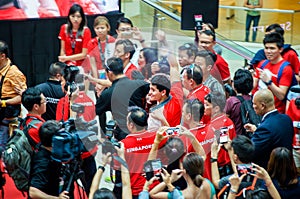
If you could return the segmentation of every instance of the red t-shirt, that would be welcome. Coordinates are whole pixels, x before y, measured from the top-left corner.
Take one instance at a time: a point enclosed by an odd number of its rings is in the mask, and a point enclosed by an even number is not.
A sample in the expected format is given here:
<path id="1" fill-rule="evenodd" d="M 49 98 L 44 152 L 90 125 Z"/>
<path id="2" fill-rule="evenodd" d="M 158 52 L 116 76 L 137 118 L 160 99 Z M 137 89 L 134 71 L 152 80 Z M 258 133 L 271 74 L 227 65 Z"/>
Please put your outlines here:
<path id="1" fill-rule="evenodd" d="M 188 100 L 195 99 L 197 99 L 203 103 L 204 103 L 204 97 L 210 92 L 209 88 L 202 84 L 200 85 L 191 91 L 190 92 L 187 97 Z"/>
<path id="2" fill-rule="evenodd" d="M 65 42 L 65 52 L 66 56 L 82 53 L 82 49 L 85 48 L 87 49 L 88 47 L 88 43 L 91 39 L 91 32 L 89 28 L 88 27 L 84 27 L 83 34 L 80 36 L 76 36 L 76 32 L 72 32 L 72 35 L 68 34 L 66 28 L 67 30 L 67 24 L 65 24 L 61 26 L 60 31 L 58 38 L 63 41 Z M 77 66 L 81 66 L 84 60 L 79 60 L 75 61 L 69 61 L 65 63 L 67 64 L 72 64 Z M 74 53 L 72 47 L 72 43 L 75 44 Z"/>
<path id="3" fill-rule="evenodd" d="M 298 57 L 294 50 L 287 50 L 289 51 L 285 51 L 282 55 L 283 59 L 289 62 L 295 74 L 299 74 L 300 66 L 299 58 Z"/>
<path id="4" fill-rule="evenodd" d="M 103 69 L 103 65 L 101 60 L 100 51 L 98 44 L 98 38 L 96 37 L 90 40 L 88 44 L 88 54 L 89 56 L 94 58 L 96 62 L 97 70 L 99 70 Z M 113 43 L 115 42 L 115 38 L 109 35 L 107 37 L 107 43 Z M 84 68 L 85 72 L 89 72 L 91 69 L 90 63 L 84 66 Z M 101 42 L 102 53 L 103 52 L 104 54 L 106 47 L 106 42 Z M 112 51 L 111 53 L 113 53 Z"/>
<path id="5" fill-rule="evenodd" d="M 182 109 L 183 103 L 183 93 L 182 86 L 180 82 L 173 83 L 170 91 L 170 95 L 173 97 L 171 99 L 164 107 L 163 113 L 166 119 L 171 127 L 174 127 L 180 124 L 181 120 Z M 182 95 L 182 99 L 181 97 Z"/>
<path id="6" fill-rule="evenodd" d="M 127 137 L 120 142 L 124 142 L 125 154 L 125 158 L 129 168 L 130 174 L 131 185 L 132 191 L 132 195 L 133 195 L 137 196 L 143 189 L 144 184 L 146 180 L 146 178 L 141 175 L 145 172 L 143 171 L 144 163 L 147 161 L 149 153 L 152 147 L 156 134 L 156 132 L 150 132 L 146 131 L 141 133 L 135 134 L 131 134 L 127 135 Z M 161 147 L 165 144 L 165 140 L 161 142 L 159 147 Z"/>
<path id="7" fill-rule="evenodd" d="M 28 113 L 27 115 L 28 119 L 26 121 L 26 125 L 28 125 L 31 121 L 35 119 L 40 120 L 40 122 L 32 125 L 34 125 L 34 127 L 29 127 L 28 133 L 30 137 L 31 137 L 36 144 L 40 143 L 39 130 L 39 129 L 45 121 L 40 115 L 30 114 Z"/>
<path id="8" fill-rule="evenodd" d="M 137 70 L 138 70 L 136 66 L 132 63 L 130 61 L 129 65 L 127 65 L 124 69 L 124 71 L 123 71 L 127 78 L 128 77 L 130 79 L 132 79 L 132 71 Z"/>
<path id="9" fill-rule="evenodd" d="M 300 109 L 298 109 L 295 103 L 295 99 L 292 99 L 290 102 L 289 106 L 286 112 L 286 114 L 290 117 L 293 122 L 296 121 L 296 122 L 300 122 Z M 296 136 L 295 136 L 299 131 L 299 129 L 295 127 L 294 128 L 294 133 L 293 146 L 295 146 L 296 142 Z"/>
<path id="10" fill-rule="evenodd" d="M 210 123 L 207 125 L 208 127 L 207 131 L 208 135 L 212 135 L 213 133 L 215 136 L 215 131 L 218 130 L 223 127 L 227 127 L 228 129 L 228 133 L 229 137 L 231 140 L 236 137 L 236 134 L 233 122 L 224 114 L 223 114 L 211 119 Z M 221 148 L 218 154 L 218 158 L 217 163 L 218 161 L 218 167 L 221 167 L 226 165 L 231 164 L 229 155 L 226 150 L 222 147 Z M 210 180 L 212 180 L 211 173 L 211 164 L 210 160 L 211 156 L 211 153 L 209 152 L 206 157 L 205 164 L 205 168 L 206 172 L 205 172 L 208 176 L 206 177 Z"/>
<path id="11" fill-rule="evenodd" d="M 217 55 L 217 59 L 214 66 L 213 67 L 211 71 L 211 75 L 217 79 L 218 80 L 220 80 L 220 76 L 222 81 L 228 81 L 226 80 L 230 79 L 230 72 L 228 64 L 219 54 L 215 54 Z"/>
<path id="12" fill-rule="evenodd" d="M 284 68 L 279 82 L 277 82 L 277 77 L 279 69 L 281 65 L 285 60 L 283 60 L 275 64 L 273 64 L 269 62 L 264 68 L 264 69 L 268 69 L 273 74 L 271 78 L 271 79 L 276 86 L 285 86 L 290 87 L 292 82 L 293 72 L 293 71 L 290 65 L 289 65 Z M 286 105 L 285 100 L 279 100 L 274 94 L 275 106 L 279 113 L 285 113 L 285 111 Z M 264 60 L 260 62 L 258 66 L 259 69 L 256 68 L 255 74 L 254 77 L 258 79 L 259 79 L 260 75 L 260 70 L 259 70 L 262 64 L 265 60 Z M 258 89 L 258 85 L 253 89 L 253 93 L 255 93 Z"/>

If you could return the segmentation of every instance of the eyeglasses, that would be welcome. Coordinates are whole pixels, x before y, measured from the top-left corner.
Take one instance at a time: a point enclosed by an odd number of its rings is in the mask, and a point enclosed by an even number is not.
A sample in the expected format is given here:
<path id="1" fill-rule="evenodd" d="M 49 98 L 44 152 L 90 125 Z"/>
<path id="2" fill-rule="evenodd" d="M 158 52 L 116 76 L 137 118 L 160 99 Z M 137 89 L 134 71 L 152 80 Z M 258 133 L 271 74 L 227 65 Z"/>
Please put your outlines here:
<path id="1" fill-rule="evenodd" d="M 117 29 L 121 32 L 125 32 L 126 31 L 127 32 L 132 31 L 132 28 L 119 28 L 121 29 Z"/>
<path id="2" fill-rule="evenodd" d="M 47 102 L 48 102 L 46 98 L 39 103 L 41 104 L 47 104 Z"/>

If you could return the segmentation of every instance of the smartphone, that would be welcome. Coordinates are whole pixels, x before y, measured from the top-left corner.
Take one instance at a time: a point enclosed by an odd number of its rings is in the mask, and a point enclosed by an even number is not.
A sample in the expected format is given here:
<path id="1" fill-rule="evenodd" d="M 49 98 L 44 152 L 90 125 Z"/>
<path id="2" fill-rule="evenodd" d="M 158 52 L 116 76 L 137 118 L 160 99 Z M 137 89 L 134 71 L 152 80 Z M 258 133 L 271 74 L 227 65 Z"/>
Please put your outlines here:
<path id="1" fill-rule="evenodd" d="M 144 165 L 144 171 L 146 174 L 146 178 L 148 182 L 153 176 L 154 178 L 154 175 L 159 176 L 160 176 L 160 174 L 162 167 L 162 163 L 160 159 L 155 159 L 157 160 L 151 160 L 147 161 Z"/>
<path id="2" fill-rule="evenodd" d="M 222 127 L 220 130 L 220 139 L 219 143 L 222 144 L 227 143 L 229 139 L 228 136 L 228 127 Z"/>
<path id="3" fill-rule="evenodd" d="M 174 127 L 170 128 L 169 127 L 166 131 L 166 134 L 169 135 L 174 135 L 178 136 L 180 132 L 180 128 Z"/>
<path id="4" fill-rule="evenodd" d="M 203 19 L 201 14 L 197 15 L 194 15 L 195 24 L 196 28 L 196 30 L 202 30 Z"/>
<path id="5" fill-rule="evenodd" d="M 134 34 L 130 31 L 125 31 L 127 32 L 121 32 L 121 38 L 124 39 L 131 39 L 133 35 Z"/>
<path id="6" fill-rule="evenodd" d="M 244 174 L 247 174 L 243 179 L 244 182 L 252 182 L 254 178 L 255 177 L 249 174 L 253 174 L 256 172 L 252 169 L 254 168 L 252 164 L 237 164 L 236 167 L 238 174 L 238 176 L 240 176 Z"/>

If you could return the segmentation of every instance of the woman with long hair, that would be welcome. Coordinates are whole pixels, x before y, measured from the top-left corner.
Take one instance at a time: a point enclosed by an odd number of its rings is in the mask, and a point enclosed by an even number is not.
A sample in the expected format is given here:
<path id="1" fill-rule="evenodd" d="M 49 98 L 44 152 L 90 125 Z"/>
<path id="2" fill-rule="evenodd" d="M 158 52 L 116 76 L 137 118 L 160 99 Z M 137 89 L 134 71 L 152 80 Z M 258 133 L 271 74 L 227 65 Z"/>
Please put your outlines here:
<path id="1" fill-rule="evenodd" d="M 87 45 L 91 38 L 91 33 L 89 29 L 86 25 L 87 21 L 82 7 L 77 4 L 73 4 L 70 9 L 68 15 L 68 19 L 67 24 L 63 24 L 60 29 L 60 32 L 58 38 L 61 40 L 60 55 L 58 58 L 60 62 L 63 62 L 69 65 L 81 66 L 87 54 Z"/>
<path id="2" fill-rule="evenodd" d="M 281 198 L 285 199 L 294 199 L 299 198 L 300 194 L 300 178 L 297 173 L 297 169 L 294 162 L 292 152 L 286 148 L 284 147 L 279 147 L 274 149 L 273 149 L 272 153 L 271 153 L 269 161 L 267 170 L 270 175 L 271 178 L 281 197 Z"/>
<path id="3" fill-rule="evenodd" d="M 173 170 L 171 175 L 165 170 L 163 170 L 162 175 L 164 181 L 155 187 L 151 190 L 150 195 L 153 198 L 172 198 L 172 193 L 175 188 L 172 183 L 179 179 L 182 175 L 187 183 L 187 188 L 181 191 L 183 198 L 187 199 L 202 198 L 207 199 L 211 199 L 216 198 L 215 191 L 214 187 L 211 182 L 203 177 L 204 165 L 204 160 L 199 154 L 195 153 L 188 153 L 183 159 L 182 166 L 181 164 L 182 169 Z M 170 192 L 165 192 L 163 191 L 166 186 Z"/>

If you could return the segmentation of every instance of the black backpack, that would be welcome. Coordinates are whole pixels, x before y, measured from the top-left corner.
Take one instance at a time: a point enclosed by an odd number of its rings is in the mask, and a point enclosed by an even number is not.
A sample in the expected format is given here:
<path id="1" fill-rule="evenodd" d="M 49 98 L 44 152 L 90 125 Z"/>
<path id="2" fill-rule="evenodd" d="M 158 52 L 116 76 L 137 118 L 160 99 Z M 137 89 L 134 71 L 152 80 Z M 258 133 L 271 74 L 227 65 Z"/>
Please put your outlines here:
<path id="1" fill-rule="evenodd" d="M 256 114 L 256 113 L 254 110 L 252 100 L 246 100 L 241 96 L 235 96 L 240 100 L 241 104 L 240 109 L 240 114 L 243 126 L 244 125 L 248 123 L 253 124 L 256 126 L 257 126 L 260 124 L 262 117 Z M 244 127 L 243 129 L 243 134 L 247 136 L 247 133 Z"/>
<path id="2" fill-rule="evenodd" d="M 36 128 L 34 125 L 42 121 L 34 118 L 28 125 L 25 124 L 26 118 L 21 122 L 18 128 L 14 130 L 12 135 L 9 139 L 6 145 L 6 148 L 2 155 L 3 161 L 5 163 L 5 167 L 8 173 L 12 178 L 18 190 L 23 191 L 28 191 L 29 185 L 29 177 L 31 165 L 31 161 L 34 150 L 32 149 L 32 145 L 36 149 L 39 145 L 33 145 L 34 142 L 32 138 L 28 135 L 28 131 L 29 127 Z M 22 130 L 20 129 L 21 125 L 24 127 Z"/>

